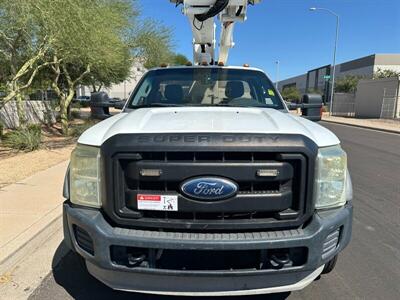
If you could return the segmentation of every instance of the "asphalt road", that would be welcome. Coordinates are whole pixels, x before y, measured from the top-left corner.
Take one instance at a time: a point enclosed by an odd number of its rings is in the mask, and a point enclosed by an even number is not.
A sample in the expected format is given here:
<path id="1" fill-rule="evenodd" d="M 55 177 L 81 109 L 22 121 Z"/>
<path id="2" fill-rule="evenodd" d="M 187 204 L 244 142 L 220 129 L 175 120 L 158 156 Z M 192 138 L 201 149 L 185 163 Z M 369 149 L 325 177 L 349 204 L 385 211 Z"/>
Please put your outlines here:
<path id="1" fill-rule="evenodd" d="M 353 237 L 350 245 L 341 255 L 335 270 L 330 274 L 322 277 L 300 292 L 265 296 L 239 297 L 234 299 L 367 299 L 400 299 L 400 135 L 391 134 L 339 125 L 324 123 L 323 125 L 334 131 L 342 142 L 343 148 L 347 151 L 349 158 L 349 168 L 352 176 L 354 188 L 354 205 L 355 209 L 353 233 Z M 160 299 L 167 300 L 173 298 L 118 292 L 113 291 L 88 275 L 81 260 L 70 252 L 60 263 L 43 281 L 29 298 L 38 300 L 51 299 L 143 299 L 149 300 Z"/>

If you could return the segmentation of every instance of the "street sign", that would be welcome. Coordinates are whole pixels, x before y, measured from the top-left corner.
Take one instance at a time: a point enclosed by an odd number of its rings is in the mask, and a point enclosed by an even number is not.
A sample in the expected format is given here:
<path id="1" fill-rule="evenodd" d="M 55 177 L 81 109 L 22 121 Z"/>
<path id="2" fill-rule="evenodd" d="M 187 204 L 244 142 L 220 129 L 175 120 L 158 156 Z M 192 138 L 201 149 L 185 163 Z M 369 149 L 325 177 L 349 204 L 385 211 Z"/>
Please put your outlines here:
<path id="1" fill-rule="evenodd" d="M 329 75 L 325 75 L 324 78 L 325 79 L 327 80 L 331 78 L 331 76 Z"/>

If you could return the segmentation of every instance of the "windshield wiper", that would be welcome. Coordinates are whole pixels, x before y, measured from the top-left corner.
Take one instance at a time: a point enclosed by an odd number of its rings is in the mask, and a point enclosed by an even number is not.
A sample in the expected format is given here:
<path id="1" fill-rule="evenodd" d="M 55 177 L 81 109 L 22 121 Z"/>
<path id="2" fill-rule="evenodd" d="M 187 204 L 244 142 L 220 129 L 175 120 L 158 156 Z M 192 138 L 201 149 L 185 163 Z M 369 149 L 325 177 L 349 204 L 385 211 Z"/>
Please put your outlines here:
<path id="1" fill-rule="evenodd" d="M 142 108 L 160 107 L 179 107 L 183 106 L 183 105 L 167 103 L 152 103 L 150 104 L 138 105 L 130 107 L 133 109 Z"/>

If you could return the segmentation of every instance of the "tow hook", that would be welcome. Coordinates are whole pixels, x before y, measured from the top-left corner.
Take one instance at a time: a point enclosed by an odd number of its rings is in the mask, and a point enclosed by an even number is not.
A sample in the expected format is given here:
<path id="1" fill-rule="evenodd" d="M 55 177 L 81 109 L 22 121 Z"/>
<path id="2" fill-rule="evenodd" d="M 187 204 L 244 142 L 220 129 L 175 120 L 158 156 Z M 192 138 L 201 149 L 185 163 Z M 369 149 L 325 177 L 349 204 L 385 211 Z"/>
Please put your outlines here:
<path id="1" fill-rule="evenodd" d="M 282 267 L 290 262 L 289 254 L 287 253 L 275 253 L 277 254 L 272 254 L 270 257 L 270 262 L 273 267 L 278 268 L 282 268 Z"/>
<path id="2" fill-rule="evenodd" d="M 141 265 L 144 261 L 146 259 L 146 255 L 144 254 L 139 256 L 135 256 L 131 254 L 129 254 L 128 257 L 128 262 L 131 267 L 135 267 Z"/>

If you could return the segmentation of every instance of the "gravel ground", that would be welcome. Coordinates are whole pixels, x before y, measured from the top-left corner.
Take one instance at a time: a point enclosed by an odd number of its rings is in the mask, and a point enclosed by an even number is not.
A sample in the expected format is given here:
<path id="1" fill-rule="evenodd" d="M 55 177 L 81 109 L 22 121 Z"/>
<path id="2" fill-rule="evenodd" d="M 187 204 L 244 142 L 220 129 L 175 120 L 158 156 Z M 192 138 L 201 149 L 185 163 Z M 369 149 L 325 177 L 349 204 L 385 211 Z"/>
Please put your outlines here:
<path id="1" fill-rule="evenodd" d="M 43 132 L 43 137 L 41 149 L 31 152 L 16 151 L 11 149 L 5 148 L 0 146 L 0 189 L 5 186 L 19 181 L 28 177 L 40 171 L 45 170 L 63 161 L 68 160 L 75 144 L 77 138 L 66 138 L 62 136 L 54 130 L 48 130 Z"/>
<path id="2" fill-rule="evenodd" d="M 36 173 L 47 169 L 64 161 L 69 159 L 72 151 L 76 143 L 77 136 L 65 137 L 60 134 L 60 124 L 56 123 L 52 128 L 42 127 L 42 142 L 40 150 L 30 152 L 16 151 L 11 149 L 2 147 L 0 142 L 0 189 L 5 186 L 19 181 L 28 177 Z M 82 125 L 89 116 L 89 109 L 81 109 L 81 118 L 76 119 L 71 122 L 70 130 L 72 131 L 76 125 Z"/>
<path id="3" fill-rule="evenodd" d="M 19 153 L 15 155 L 11 155 L 10 157 L 0 159 L 0 188 L 19 181 L 32 175 L 38 172 L 46 169 L 68 159 L 73 148 L 73 145 L 69 145 L 65 147 L 54 149 L 44 149 L 27 153 Z"/>

